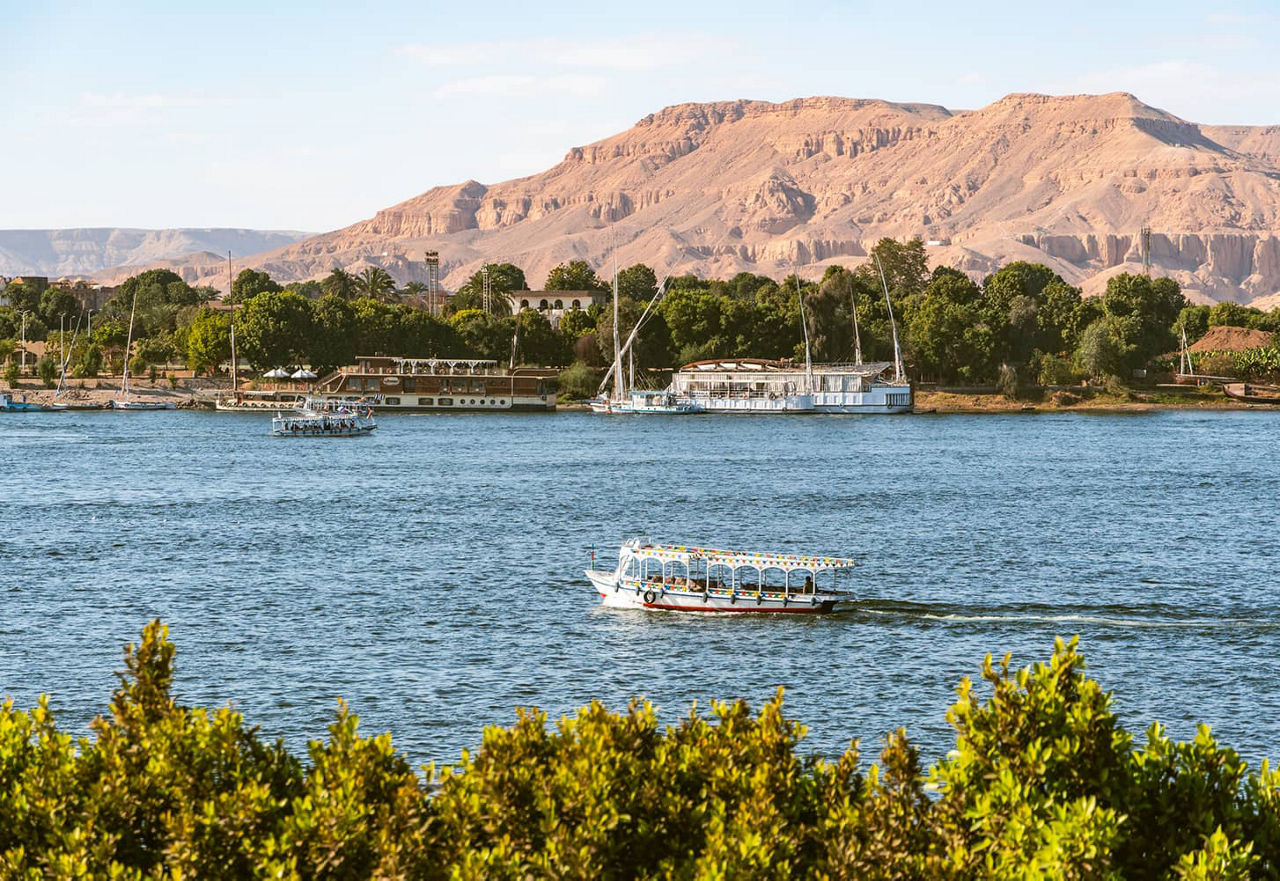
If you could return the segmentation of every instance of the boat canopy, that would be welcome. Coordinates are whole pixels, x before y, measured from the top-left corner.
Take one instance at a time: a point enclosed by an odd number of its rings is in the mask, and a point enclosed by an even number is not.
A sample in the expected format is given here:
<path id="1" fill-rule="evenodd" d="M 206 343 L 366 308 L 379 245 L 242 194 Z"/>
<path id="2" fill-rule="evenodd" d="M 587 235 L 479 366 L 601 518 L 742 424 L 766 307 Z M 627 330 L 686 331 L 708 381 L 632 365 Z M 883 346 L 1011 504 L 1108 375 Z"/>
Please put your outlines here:
<path id="1" fill-rule="evenodd" d="M 664 562 L 679 562 L 688 567 L 691 562 L 704 561 L 708 567 L 718 565 L 733 567 L 751 566 L 759 569 L 774 568 L 785 571 L 804 570 L 812 573 L 853 569 L 857 561 L 848 558 L 723 550 L 688 546 L 653 544 L 637 539 L 623 544 L 623 553 L 638 559 L 654 559 Z"/>
<path id="2" fill-rule="evenodd" d="M 772 360 L 749 358 L 728 358 L 692 362 L 681 367 L 679 372 L 686 373 L 734 372 L 781 373 L 807 373 L 805 365 L 783 360 Z M 812 365 L 813 374 L 833 373 L 854 374 L 866 377 L 877 377 L 894 366 L 892 362 L 866 362 L 862 363 L 829 363 Z"/>

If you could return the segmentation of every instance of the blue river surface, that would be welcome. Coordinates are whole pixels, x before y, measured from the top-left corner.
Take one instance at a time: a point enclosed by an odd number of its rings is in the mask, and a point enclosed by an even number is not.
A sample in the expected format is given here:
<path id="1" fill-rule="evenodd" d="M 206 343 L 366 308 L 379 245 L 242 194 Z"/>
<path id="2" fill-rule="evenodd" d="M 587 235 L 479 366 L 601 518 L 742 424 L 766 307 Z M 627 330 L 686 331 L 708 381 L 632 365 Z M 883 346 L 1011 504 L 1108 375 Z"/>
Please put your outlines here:
<path id="1" fill-rule="evenodd" d="M 516 706 L 540 706 L 555 718 L 597 698 L 620 710 L 632 696 L 648 696 L 669 722 L 714 699 L 746 698 L 755 706 L 785 685 L 788 712 L 810 727 L 804 749 L 831 755 L 857 737 L 872 755 L 886 732 L 903 725 L 930 762 L 955 745 L 944 715 L 963 676 L 976 676 L 983 655 L 1011 652 L 1016 666 L 1047 658 L 1056 636 L 1078 635 L 1093 674 L 1115 697 L 1123 723 L 1138 737 L 1155 720 L 1183 739 L 1202 721 L 1252 762 L 1280 755 L 1280 556 L 1276 553 L 1280 412 L 1179 412 L 1125 414 L 926 415 L 905 417 L 601 417 L 583 413 L 384 415 L 375 434 L 360 439 L 274 439 L 265 416 L 195 412 L 0 414 L 0 690 L 25 708 L 47 692 L 62 724 L 78 734 L 108 703 L 124 647 L 151 617 L 164 618 L 178 647 L 175 691 L 185 705 L 234 705 L 253 724 L 297 750 L 324 733 L 341 698 L 360 715 L 365 733 L 388 732 L 414 762 L 450 762 L 479 743 L 484 725 L 512 723 Z M 622 538 L 639 534 L 680 543 L 854 556 L 856 600 L 849 611 L 826 617 L 684 615 L 603 609 L 583 573 L 592 545 L 610 566 Z"/>

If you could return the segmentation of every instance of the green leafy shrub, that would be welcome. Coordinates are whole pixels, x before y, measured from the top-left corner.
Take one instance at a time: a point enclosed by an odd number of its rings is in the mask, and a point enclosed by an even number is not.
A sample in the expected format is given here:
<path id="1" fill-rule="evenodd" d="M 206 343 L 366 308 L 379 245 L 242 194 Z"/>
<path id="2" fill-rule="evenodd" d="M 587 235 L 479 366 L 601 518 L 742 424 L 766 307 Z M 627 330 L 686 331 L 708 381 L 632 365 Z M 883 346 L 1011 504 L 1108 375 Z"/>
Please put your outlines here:
<path id="1" fill-rule="evenodd" d="M 927 772 L 902 729 L 887 736 L 877 764 L 861 771 L 857 743 L 830 762 L 800 753 L 805 728 L 784 715 L 781 692 L 755 713 L 743 701 L 714 705 L 663 727 L 648 702 L 634 701 L 620 714 L 594 703 L 552 725 L 541 711 L 520 711 L 512 727 L 488 727 L 478 748 L 451 767 L 415 770 L 385 736 L 363 737 L 356 717 L 341 705 L 325 739 L 310 742 L 303 758 L 262 737 L 234 711 L 182 707 L 172 696 L 174 648 L 163 625 L 153 621 L 130 649 L 109 709 L 80 740 L 58 729 L 44 697 L 30 712 L 0 704 L 0 874 L 5 877 L 544 878 L 1274 878 L 1280 876 L 1280 777 L 1265 764 L 1255 773 L 1202 727 L 1190 743 L 1173 743 L 1154 725 L 1140 747 L 1118 722 L 1110 695 L 1087 676 L 1075 641 L 1057 642 L 1050 660 L 1021 670 L 984 661 L 982 692 L 966 679 L 947 718 L 956 731 L 956 748 Z"/>
<path id="2" fill-rule="evenodd" d="M 57 360 L 48 355 L 43 355 L 36 364 L 36 374 L 47 388 L 53 388 L 56 384 L 59 373 L 59 364 Z"/>
<path id="3" fill-rule="evenodd" d="M 558 384 L 560 395 L 567 400 L 578 400 L 595 397 L 600 379 L 597 371 L 580 361 L 576 361 L 574 364 L 559 373 Z"/>

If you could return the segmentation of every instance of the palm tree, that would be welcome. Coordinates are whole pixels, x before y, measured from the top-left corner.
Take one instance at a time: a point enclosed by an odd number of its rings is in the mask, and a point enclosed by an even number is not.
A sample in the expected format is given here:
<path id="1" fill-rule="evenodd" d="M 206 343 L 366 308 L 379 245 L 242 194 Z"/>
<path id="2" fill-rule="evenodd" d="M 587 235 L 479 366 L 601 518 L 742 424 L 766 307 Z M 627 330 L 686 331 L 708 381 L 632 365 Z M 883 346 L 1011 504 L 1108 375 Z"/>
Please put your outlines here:
<path id="1" fill-rule="evenodd" d="M 368 266 L 355 279 L 357 289 L 361 296 L 376 300 L 393 300 L 398 299 L 394 280 L 388 272 L 380 267 L 374 266 Z"/>
<path id="2" fill-rule="evenodd" d="M 327 295 L 333 295 L 344 300 L 354 299 L 357 293 L 357 286 L 356 279 L 339 267 L 333 269 L 330 275 L 321 281 L 321 289 Z"/>

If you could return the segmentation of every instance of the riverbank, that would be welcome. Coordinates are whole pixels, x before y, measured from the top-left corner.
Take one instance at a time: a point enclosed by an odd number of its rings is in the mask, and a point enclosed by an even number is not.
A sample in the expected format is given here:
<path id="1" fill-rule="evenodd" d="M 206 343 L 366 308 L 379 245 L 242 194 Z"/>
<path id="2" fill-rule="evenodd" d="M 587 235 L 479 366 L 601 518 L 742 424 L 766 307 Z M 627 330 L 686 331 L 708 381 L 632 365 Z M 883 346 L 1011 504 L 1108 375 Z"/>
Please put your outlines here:
<path id="1" fill-rule="evenodd" d="M 1033 390 L 1012 398 L 997 393 L 948 391 L 917 389 L 915 393 L 916 413 L 1009 413 L 1074 411 L 1117 412 L 1168 410 L 1271 410 L 1277 407 L 1247 403 L 1227 397 L 1219 388 L 1206 389 L 1176 386 L 1158 386 L 1151 388 Z M 212 408 L 216 394 L 229 390 L 229 381 L 216 378 L 187 378 L 175 384 L 166 381 L 129 383 L 131 396 L 136 400 L 169 402 L 179 407 L 199 409 Z M 57 400 L 63 403 L 96 404 L 105 407 L 119 395 L 119 379 L 79 380 L 65 388 Z M 13 390 L 15 395 L 34 402 L 51 403 L 55 401 L 55 391 L 34 380 L 26 380 Z M 579 401 L 562 401 L 557 405 L 560 412 L 589 412 L 589 405 Z"/>
<path id="2" fill-rule="evenodd" d="M 988 413 L 1078 411 L 1114 412 L 1169 410 L 1270 410 L 1277 408 L 1248 403 L 1227 397 L 1218 387 L 1206 388 L 1175 386 L 1158 386 L 1150 388 L 1141 388 L 1058 390 L 1034 390 L 1011 398 L 1001 394 L 985 393 L 966 393 L 917 389 L 915 393 L 916 412 L 961 413 Z"/>

